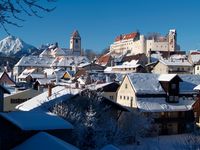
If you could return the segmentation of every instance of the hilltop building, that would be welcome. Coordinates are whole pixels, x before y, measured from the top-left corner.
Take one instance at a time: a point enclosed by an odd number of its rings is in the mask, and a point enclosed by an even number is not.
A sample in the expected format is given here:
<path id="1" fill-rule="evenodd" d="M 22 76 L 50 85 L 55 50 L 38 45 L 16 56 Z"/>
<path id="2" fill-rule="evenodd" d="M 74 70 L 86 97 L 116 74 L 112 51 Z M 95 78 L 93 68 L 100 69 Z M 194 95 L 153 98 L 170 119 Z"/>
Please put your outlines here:
<path id="1" fill-rule="evenodd" d="M 149 54 L 149 52 L 158 52 L 156 51 L 163 52 L 174 52 L 178 50 L 179 48 L 179 46 L 177 46 L 177 34 L 175 29 L 171 29 L 167 35 L 165 36 L 161 36 L 158 34 L 152 34 L 148 36 L 141 35 L 139 32 L 134 32 L 127 34 L 121 35 L 116 37 L 114 43 L 110 45 L 110 52 L 114 54 L 127 54 L 134 55 L 144 53 L 148 56 Z"/>

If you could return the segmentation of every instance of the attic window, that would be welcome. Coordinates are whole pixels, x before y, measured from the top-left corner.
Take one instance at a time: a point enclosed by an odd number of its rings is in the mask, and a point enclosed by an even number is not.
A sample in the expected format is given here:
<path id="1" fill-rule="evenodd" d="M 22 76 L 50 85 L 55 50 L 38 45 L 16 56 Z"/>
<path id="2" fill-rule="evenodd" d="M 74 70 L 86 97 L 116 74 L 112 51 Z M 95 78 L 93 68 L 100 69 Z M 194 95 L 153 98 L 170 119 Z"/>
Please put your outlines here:
<path id="1" fill-rule="evenodd" d="M 125 86 L 126 90 L 128 87 L 128 85 L 126 83 Z"/>

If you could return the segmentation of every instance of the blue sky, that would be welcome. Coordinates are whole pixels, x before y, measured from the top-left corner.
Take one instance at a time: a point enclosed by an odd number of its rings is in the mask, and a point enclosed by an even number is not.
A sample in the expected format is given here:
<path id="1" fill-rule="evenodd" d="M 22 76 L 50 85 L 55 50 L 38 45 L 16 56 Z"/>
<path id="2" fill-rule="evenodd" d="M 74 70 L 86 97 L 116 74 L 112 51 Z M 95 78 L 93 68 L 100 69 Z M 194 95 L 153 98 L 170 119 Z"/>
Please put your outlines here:
<path id="1" fill-rule="evenodd" d="M 86 49 L 92 49 L 98 51 L 100 51 L 111 44 L 116 36 L 120 34 L 132 32 L 139 30 L 141 34 L 146 34 L 150 32 L 158 32 L 163 35 L 167 34 L 169 29 L 177 29 L 178 38 L 178 44 L 180 44 L 182 50 L 195 49 L 200 49 L 200 0 L 58 0 L 54 5 L 58 8 L 50 13 L 42 13 L 43 18 L 22 16 L 27 20 L 21 23 L 24 27 L 20 28 L 11 26 L 7 26 L 9 31 L 14 35 L 20 37 L 26 42 L 35 46 L 38 47 L 42 44 L 58 42 L 61 47 L 69 48 L 69 39 L 72 32 L 77 28 L 82 38 L 82 47 Z M 0 39 L 1 39 L 7 36 L 5 32 L 0 27 Z M 41 2 L 48 6 L 44 1 Z"/>

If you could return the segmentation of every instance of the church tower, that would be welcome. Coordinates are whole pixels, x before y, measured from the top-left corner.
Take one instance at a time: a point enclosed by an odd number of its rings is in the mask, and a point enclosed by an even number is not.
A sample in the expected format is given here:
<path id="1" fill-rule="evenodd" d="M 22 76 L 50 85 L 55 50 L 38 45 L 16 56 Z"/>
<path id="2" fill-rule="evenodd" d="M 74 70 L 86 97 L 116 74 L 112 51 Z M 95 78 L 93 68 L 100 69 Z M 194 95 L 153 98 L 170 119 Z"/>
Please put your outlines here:
<path id="1" fill-rule="evenodd" d="M 79 33 L 78 30 L 75 30 L 72 34 L 71 38 L 70 39 L 70 49 L 74 52 L 72 53 L 77 53 L 81 54 L 81 38 Z"/>

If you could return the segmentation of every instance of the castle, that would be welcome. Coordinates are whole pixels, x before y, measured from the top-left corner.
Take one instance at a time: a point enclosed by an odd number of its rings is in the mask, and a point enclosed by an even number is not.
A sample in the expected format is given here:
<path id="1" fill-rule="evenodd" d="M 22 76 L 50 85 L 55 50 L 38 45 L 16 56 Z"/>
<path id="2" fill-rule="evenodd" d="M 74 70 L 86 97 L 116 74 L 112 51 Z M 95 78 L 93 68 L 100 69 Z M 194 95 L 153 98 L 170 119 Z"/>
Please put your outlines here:
<path id="1" fill-rule="evenodd" d="M 146 36 L 142 35 L 138 32 L 134 32 L 127 34 L 121 35 L 116 37 L 114 43 L 110 45 L 110 51 L 111 53 L 120 54 L 127 54 L 134 55 L 142 53 L 145 53 L 147 56 L 149 52 L 149 51 L 156 52 L 156 51 L 165 52 L 173 52 L 178 50 L 177 42 L 177 34 L 175 29 L 169 30 L 169 33 L 165 36 L 161 36 L 157 34 L 153 34 L 145 37 Z"/>

